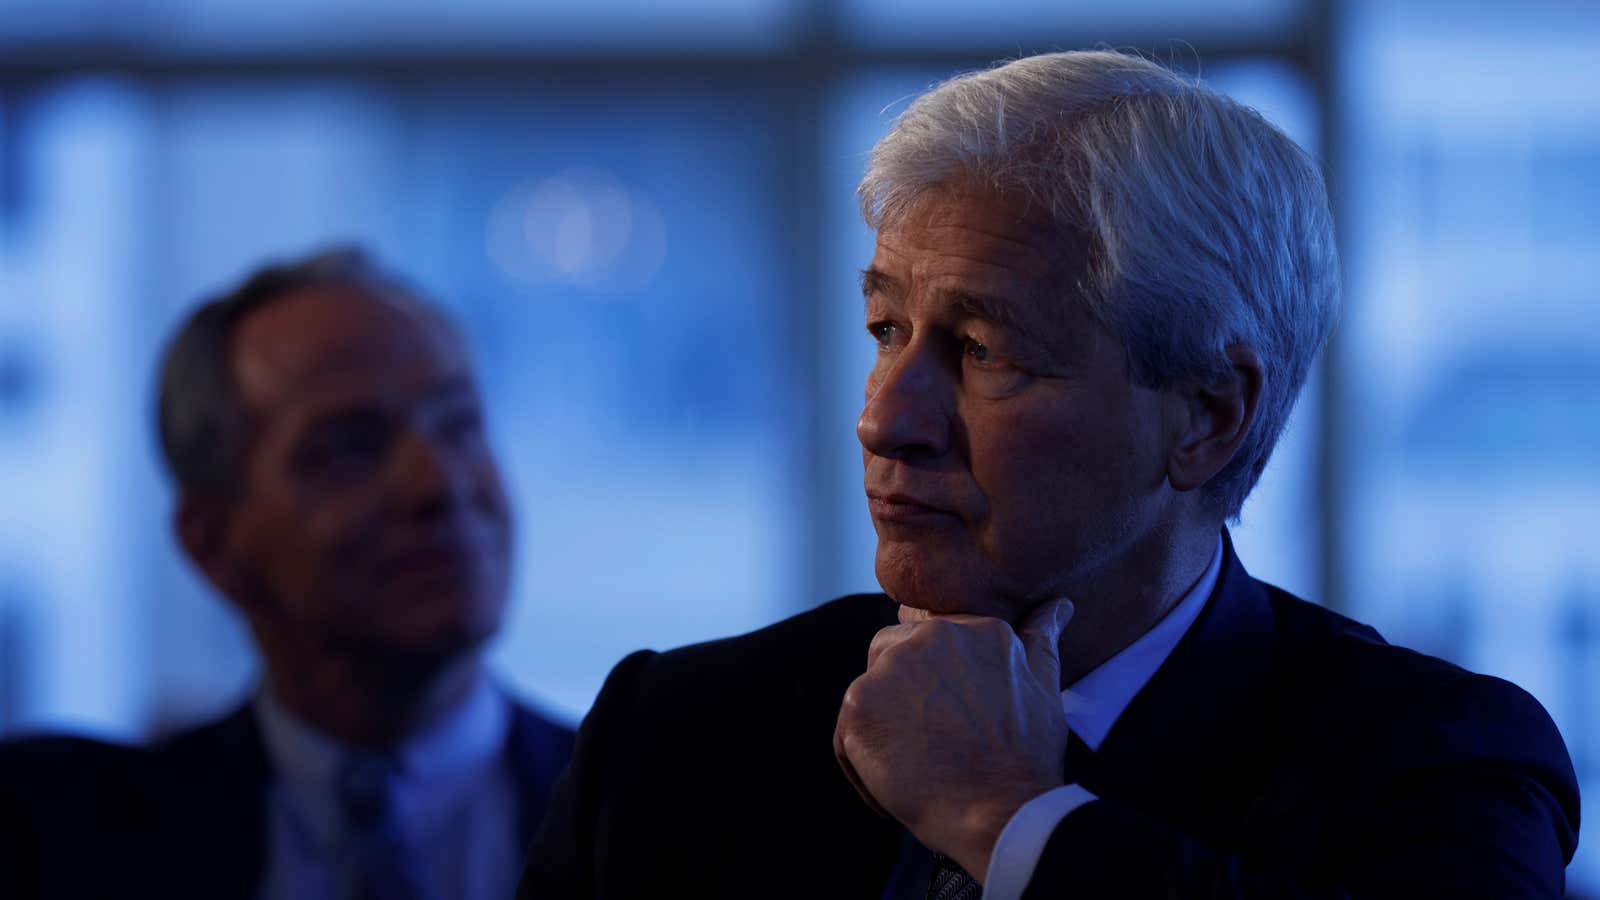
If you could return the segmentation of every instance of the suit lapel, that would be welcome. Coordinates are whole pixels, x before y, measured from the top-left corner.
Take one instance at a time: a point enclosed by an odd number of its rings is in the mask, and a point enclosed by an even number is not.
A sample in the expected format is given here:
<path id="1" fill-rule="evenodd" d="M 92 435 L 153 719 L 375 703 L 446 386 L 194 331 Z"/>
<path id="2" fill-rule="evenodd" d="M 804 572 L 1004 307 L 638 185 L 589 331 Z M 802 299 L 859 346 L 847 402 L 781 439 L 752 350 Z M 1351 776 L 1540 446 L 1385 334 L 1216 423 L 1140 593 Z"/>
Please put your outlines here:
<path id="1" fill-rule="evenodd" d="M 1224 562 L 1217 587 L 1194 625 L 1112 728 L 1096 754 L 1070 754 L 1077 780 L 1096 794 L 1125 804 L 1197 836 L 1221 840 L 1230 838 L 1267 769 L 1274 676 L 1274 618 L 1265 588 L 1246 573 L 1225 531 Z"/>
<path id="2" fill-rule="evenodd" d="M 573 746 L 573 735 L 540 718 L 533 711 L 511 702 L 510 728 L 507 737 L 507 754 L 518 790 L 519 844 L 526 848 L 544 815 L 554 782 L 569 761 Z"/>

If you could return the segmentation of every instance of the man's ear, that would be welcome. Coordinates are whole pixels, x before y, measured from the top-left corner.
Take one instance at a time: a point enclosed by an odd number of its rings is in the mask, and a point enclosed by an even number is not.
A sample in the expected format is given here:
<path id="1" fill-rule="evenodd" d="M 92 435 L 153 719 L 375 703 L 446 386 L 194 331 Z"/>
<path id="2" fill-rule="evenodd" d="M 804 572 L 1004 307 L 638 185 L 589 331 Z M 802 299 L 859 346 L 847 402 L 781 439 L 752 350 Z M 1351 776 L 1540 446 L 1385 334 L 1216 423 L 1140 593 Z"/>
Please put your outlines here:
<path id="1" fill-rule="evenodd" d="M 1237 344 L 1227 349 L 1228 374 L 1212 383 L 1192 384 L 1179 388 L 1182 410 L 1179 432 L 1168 459 L 1167 476 L 1172 487 L 1179 491 L 1190 491 L 1201 487 L 1223 469 L 1234 456 L 1255 421 L 1266 378 L 1259 356 L 1249 348 Z"/>
<path id="2" fill-rule="evenodd" d="M 249 605 L 254 594 L 252 581 L 241 566 L 232 546 L 235 525 L 233 502 L 213 492 L 183 491 L 172 514 L 172 528 L 187 556 L 219 593 L 232 604 L 244 608 Z"/>

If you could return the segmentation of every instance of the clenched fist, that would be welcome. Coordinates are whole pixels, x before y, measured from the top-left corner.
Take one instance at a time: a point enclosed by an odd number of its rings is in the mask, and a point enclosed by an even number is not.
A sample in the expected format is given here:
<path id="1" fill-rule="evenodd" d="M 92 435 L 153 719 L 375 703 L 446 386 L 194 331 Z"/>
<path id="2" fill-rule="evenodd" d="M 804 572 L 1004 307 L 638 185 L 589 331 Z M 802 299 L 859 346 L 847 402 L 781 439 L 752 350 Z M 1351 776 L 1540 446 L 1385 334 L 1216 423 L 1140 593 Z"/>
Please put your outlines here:
<path id="1" fill-rule="evenodd" d="M 834 736 L 835 754 L 848 777 L 869 806 L 902 822 L 923 845 L 951 857 L 976 879 L 983 880 L 998 835 L 1016 810 L 1033 798 L 1061 784 L 1069 731 L 1060 700 L 1059 637 L 1074 611 L 1070 600 L 1060 599 L 1041 604 L 1018 630 L 1001 619 L 969 615 L 934 615 L 902 606 L 899 624 L 880 630 L 869 647 L 867 669 L 845 692 Z"/>

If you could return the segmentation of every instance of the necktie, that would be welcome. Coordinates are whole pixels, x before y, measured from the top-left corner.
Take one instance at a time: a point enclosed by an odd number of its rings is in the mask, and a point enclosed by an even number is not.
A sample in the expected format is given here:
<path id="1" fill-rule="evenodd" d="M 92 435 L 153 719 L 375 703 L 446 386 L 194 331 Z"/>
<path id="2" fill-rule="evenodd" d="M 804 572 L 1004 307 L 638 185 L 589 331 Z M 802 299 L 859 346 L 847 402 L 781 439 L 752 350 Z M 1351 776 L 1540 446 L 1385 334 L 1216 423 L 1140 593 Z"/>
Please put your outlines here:
<path id="1" fill-rule="evenodd" d="M 927 900 L 979 900 L 982 890 L 981 885 L 973 879 L 956 863 L 945 855 L 935 853 L 933 872 L 927 895 Z"/>
<path id="2" fill-rule="evenodd" d="M 347 900 L 421 900 L 426 897 L 415 856 L 406 845 L 394 807 L 393 798 L 396 769 L 391 759 L 375 754 L 352 754 L 346 761 L 340 773 L 338 789 L 345 824 L 346 860 L 343 897 Z"/>

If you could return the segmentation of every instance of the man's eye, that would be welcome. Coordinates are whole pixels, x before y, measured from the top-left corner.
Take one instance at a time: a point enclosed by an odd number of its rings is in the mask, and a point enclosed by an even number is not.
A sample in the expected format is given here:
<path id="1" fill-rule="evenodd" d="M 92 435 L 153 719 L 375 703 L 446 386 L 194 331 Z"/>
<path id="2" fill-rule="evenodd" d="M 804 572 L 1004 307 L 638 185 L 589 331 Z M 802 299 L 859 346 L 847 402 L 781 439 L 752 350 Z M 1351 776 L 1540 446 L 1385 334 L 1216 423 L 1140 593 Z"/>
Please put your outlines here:
<path id="1" fill-rule="evenodd" d="M 482 414 L 475 408 L 456 411 L 446 416 L 440 424 L 440 431 L 449 441 L 460 443 L 480 437 L 483 429 Z"/>
<path id="2" fill-rule="evenodd" d="M 312 445 L 312 457 L 326 461 L 345 461 L 355 459 L 368 459 L 380 453 L 383 438 L 375 429 L 365 428 L 348 428 L 334 431 L 321 436 L 319 440 Z"/>
<path id="3" fill-rule="evenodd" d="M 888 346 L 892 341 L 898 328 L 892 322 L 876 322 L 868 325 L 868 331 L 880 346 Z"/>
<path id="4" fill-rule="evenodd" d="M 377 466 L 387 451 L 391 430 L 378 422 L 359 417 L 348 421 L 340 422 L 318 430 L 302 446 L 296 455 L 296 464 L 299 471 L 313 478 L 324 479 L 355 478 Z"/>
<path id="5" fill-rule="evenodd" d="M 969 338 L 965 340 L 963 350 L 964 354 L 979 363 L 988 363 L 991 359 L 991 352 L 987 346 L 978 341 Z"/>

